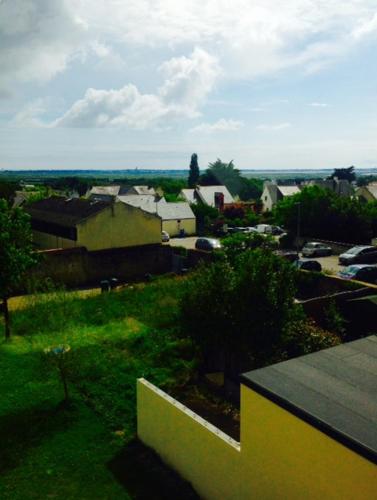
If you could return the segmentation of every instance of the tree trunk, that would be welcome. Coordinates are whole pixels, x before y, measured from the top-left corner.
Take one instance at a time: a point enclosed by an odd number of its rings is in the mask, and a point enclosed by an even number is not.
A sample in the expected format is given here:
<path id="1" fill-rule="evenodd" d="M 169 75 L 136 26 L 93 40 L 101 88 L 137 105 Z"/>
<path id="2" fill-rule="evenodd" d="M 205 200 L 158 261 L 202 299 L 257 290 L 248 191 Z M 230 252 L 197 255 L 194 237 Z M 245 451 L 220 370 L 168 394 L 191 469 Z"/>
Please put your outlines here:
<path id="1" fill-rule="evenodd" d="M 4 297 L 3 300 L 4 315 L 5 333 L 5 337 L 7 341 L 10 337 L 10 322 L 8 306 L 8 301 L 7 297 Z"/>

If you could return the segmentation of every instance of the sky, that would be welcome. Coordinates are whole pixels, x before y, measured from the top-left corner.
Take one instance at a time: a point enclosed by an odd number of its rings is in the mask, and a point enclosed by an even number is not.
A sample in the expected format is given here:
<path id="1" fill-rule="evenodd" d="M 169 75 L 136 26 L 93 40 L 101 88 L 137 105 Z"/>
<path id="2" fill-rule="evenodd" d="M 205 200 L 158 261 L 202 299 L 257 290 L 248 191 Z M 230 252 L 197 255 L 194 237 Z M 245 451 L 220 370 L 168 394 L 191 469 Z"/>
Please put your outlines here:
<path id="1" fill-rule="evenodd" d="M 47 169 L 188 168 L 191 154 L 197 152 L 201 169 L 218 158 L 226 162 L 233 160 L 237 168 L 332 168 L 353 165 L 360 167 L 377 167 L 377 0 L 200 0 L 0 0 L 0 169 L 38 168 Z"/>

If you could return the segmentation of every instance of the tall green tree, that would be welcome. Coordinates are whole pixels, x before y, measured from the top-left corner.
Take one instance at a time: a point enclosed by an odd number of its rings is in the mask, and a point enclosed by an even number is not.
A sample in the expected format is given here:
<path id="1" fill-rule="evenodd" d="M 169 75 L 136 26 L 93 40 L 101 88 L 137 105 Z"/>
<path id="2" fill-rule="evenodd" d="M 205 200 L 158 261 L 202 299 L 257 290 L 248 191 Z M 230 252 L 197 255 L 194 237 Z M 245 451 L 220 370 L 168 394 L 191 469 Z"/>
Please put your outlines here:
<path id="1" fill-rule="evenodd" d="M 16 208 L 14 209 L 10 208 L 5 200 L 0 199 L 0 296 L 3 302 L 5 329 L 5 336 L 8 340 L 10 336 L 10 323 L 8 305 L 8 300 L 11 295 L 21 283 L 26 271 L 36 262 L 32 245 L 32 237 L 31 228 L 29 222 L 29 217 L 22 209 Z"/>
<path id="2" fill-rule="evenodd" d="M 342 168 L 338 168 L 334 169 L 334 171 L 330 178 L 335 178 L 335 177 L 342 180 L 347 180 L 350 182 L 352 182 L 356 180 L 355 167 L 353 166 L 349 166 L 351 167 Z"/>
<path id="3" fill-rule="evenodd" d="M 189 188 L 195 188 L 195 187 L 198 183 L 200 173 L 199 168 L 198 161 L 198 157 L 196 153 L 193 153 L 191 157 L 190 168 L 188 180 L 188 184 Z"/>
<path id="4" fill-rule="evenodd" d="M 208 168 L 204 174 L 200 178 L 200 185 L 225 185 L 231 193 L 233 195 L 237 195 L 240 191 L 242 187 L 242 179 L 239 170 L 234 167 L 233 161 L 226 163 L 222 162 L 219 158 L 214 163 L 210 163 Z"/>

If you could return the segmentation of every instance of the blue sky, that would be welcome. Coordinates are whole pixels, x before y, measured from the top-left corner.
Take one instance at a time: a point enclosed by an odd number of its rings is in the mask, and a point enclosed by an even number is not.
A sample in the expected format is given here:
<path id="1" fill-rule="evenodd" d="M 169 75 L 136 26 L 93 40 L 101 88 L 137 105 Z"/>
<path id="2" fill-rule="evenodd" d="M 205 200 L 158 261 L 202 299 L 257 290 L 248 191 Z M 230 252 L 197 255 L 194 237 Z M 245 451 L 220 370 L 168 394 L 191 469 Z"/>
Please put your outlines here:
<path id="1" fill-rule="evenodd" d="M 332 168 L 353 164 L 359 167 L 377 166 L 377 67 L 376 63 L 377 15 L 376 0 L 232 0 L 53 0 L 0 0 L 0 168 L 187 168 L 191 153 L 198 152 L 201 168 L 218 157 L 225 161 L 233 160 L 238 168 Z"/>

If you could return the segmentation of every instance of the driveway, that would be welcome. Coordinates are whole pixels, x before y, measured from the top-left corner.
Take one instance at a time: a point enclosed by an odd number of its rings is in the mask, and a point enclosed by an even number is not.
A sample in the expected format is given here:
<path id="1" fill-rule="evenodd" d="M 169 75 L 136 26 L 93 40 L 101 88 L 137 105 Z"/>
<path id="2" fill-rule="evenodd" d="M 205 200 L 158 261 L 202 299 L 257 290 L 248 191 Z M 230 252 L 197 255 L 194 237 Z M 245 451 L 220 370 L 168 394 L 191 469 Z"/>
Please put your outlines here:
<path id="1" fill-rule="evenodd" d="M 195 244 L 197 239 L 196 235 L 192 237 L 178 238 L 171 238 L 169 242 L 165 243 L 167 245 L 178 247 L 183 247 L 187 249 L 195 249 Z"/>

